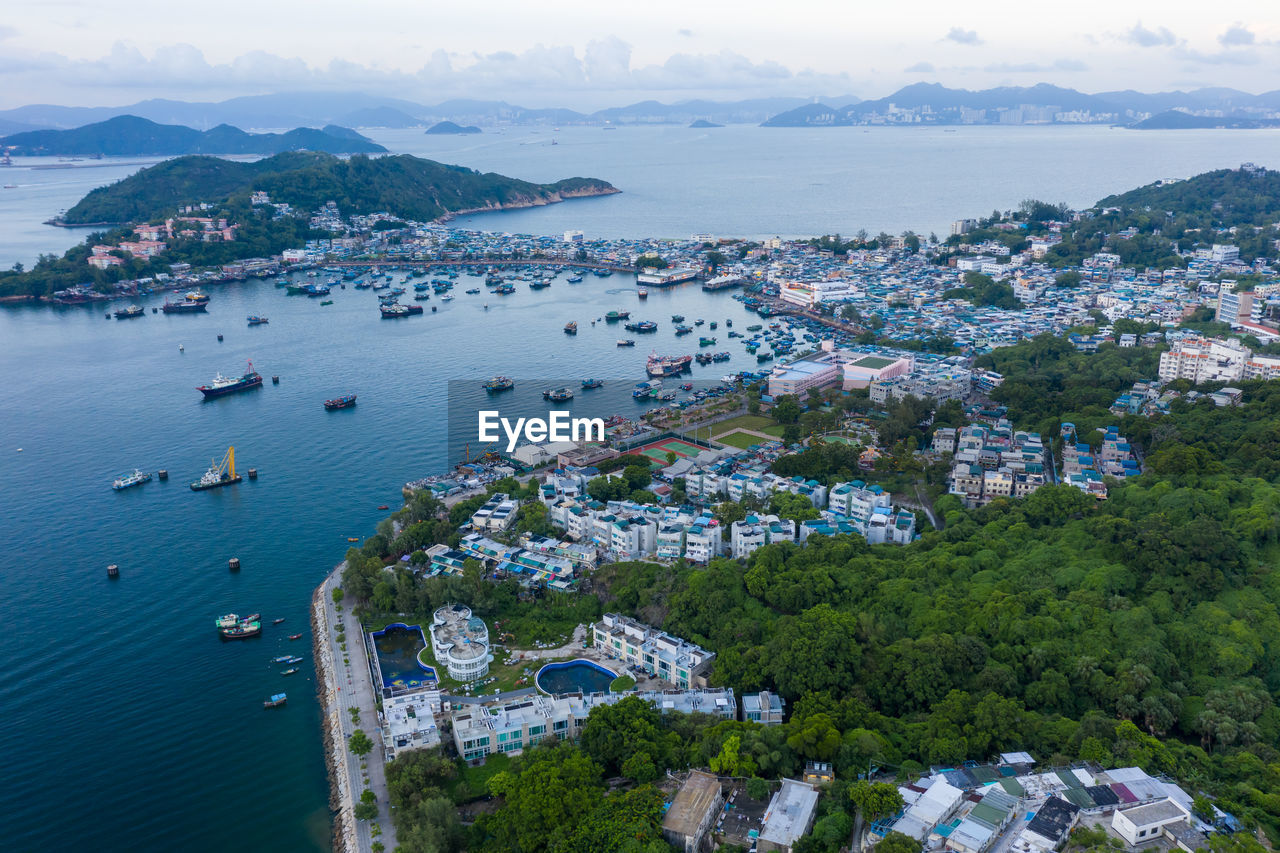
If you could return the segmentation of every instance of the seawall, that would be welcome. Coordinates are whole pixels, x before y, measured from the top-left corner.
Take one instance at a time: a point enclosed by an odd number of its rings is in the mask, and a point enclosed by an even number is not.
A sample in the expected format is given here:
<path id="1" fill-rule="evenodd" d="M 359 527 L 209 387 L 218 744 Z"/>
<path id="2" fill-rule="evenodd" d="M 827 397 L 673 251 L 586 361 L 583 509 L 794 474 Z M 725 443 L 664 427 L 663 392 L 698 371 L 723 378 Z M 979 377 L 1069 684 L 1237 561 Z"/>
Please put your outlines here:
<path id="1" fill-rule="evenodd" d="M 349 782 L 351 774 L 348 764 L 348 752 L 343 738 L 339 704 L 337 700 L 338 680 L 334 656 L 334 640 L 325 605 L 326 596 L 332 580 L 341 573 L 345 563 L 339 565 L 314 591 L 312 601 L 313 654 L 316 663 L 318 699 L 322 712 L 323 742 L 330 789 L 329 806 L 333 813 L 332 850 L 336 853 L 357 853 L 359 848 L 355 830 L 354 801 Z"/>

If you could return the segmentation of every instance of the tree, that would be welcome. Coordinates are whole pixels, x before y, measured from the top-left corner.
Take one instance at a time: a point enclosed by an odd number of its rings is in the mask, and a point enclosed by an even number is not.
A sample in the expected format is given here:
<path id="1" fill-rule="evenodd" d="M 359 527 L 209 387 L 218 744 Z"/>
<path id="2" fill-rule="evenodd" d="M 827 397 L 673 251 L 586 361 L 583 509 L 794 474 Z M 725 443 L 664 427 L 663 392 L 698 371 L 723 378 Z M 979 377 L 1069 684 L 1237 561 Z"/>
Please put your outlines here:
<path id="1" fill-rule="evenodd" d="M 801 409 L 797 400 L 794 395 L 782 395 L 776 399 L 772 413 L 775 420 L 782 424 L 794 424 L 799 420 Z"/>
<path id="2" fill-rule="evenodd" d="M 793 726 L 793 732 L 787 739 L 788 746 L 806 758 L 825 761 L 833 758 L 840 745 L 840 734 L 827 714 L 819 713 L 807 718 L 799 725 Z"/>
<path id="3" fill-rule="evenodd" d="M 363 801 L 354 805 L 354 815 L 357 820 L 372 820 L 377 818 L 379 813 L 378 806 L 374 803 L 368 803 Z"/>
<path id="4" fill-rule="evenodd" d="M 345 593 L 341 587 L 335 587 L 332 591 L 331 596 L 334 603 L 339 604 L 343 599 Z"/>
<path id="5" fill-rule="evenodd" d="M 1214 824 L 1216 815 L 1212 801 L 1207 797 L 1203 795 L 1198 795 L 1193 798 L 1192 805 L 1192 814 L 1208 824 Z"/>
<path id="6" fill-rule="evenodd" d="M 362 757 L 368 754 L 373 748 L 374 744 L 362 729 L 355 729 L 349 740 L 349 747 L 353 754 Z"/>
<path id="7" fill-rule="evenodd" d="M 770 795 L 770 785 L 766 780 L 757 776 L 753 776 L 747 780 L 745 787 L 747 795 L 752 799 L 757 800 L 763 800 Z"/>
<path id="8" fill-rule="evenodd" d="M 882 840 L 875 845 L 874 850 L 878 853 L 919 853 L 922 849 L 921 843 L 901 832 L 891 830 Z"/>
<path id="9" fill-rule="evenodd" d="M 725 739 L 719 754 L 711 759 L 709 763 L 710 769 L 718 774 L 736 777 L 747 776 L 752 776 L 757 768 L 754 762 L 750 757 L 741 753 L 741 737 L 735 734 Z"/>
<path id="10" fill-rule="evenodd" d="M 855 818 L 851 849 L 855 853 L 862 850 L 863 838 L 867 824 L 895 814 L 903 808 L 903 799 L 896 786 L 886 783 L 873 783 L 863 780 L 859 780 L 848 787 L 848 797 L 855 809 Z"/>

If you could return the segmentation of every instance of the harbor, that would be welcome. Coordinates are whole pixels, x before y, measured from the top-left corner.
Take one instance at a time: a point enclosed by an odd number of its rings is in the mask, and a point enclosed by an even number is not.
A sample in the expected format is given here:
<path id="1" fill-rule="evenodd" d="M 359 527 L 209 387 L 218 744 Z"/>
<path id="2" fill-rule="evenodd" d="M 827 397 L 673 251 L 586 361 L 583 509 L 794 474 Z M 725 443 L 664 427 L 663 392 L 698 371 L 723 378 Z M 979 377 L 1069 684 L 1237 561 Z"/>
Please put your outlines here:
<path id="1" fill-rule="evenodd" d="M 188 316 L 153 313 L 172 293 L 132 297 L 147 313 L 137 321 L 104 321 L 102 303 L 54 308 L 21 305 L 0 311 L 0 364 L 14 380 L 10 405 L 0 414 L 8 471 L 41 488 L 8 495 L 9 525 L 30 541 L 29 565 L 54 566 L 18 589 L 11 606 L 29 620 L 50 618 L 52 602 L 83 616 L 84 635 L 70 638 L 54 660 L 22 630 L 0 638 L 0 651 L 20 664 L 0 693 L 46 759 L 77 763 L 85 783 L 107 786 L 123 772 L 136 779 L 138 796 L 171 803 L 195 787 L 195 779 L 175 787 L 145 771 L 146 758 L 124 748 L 104 750 L 90 725 L 55 725 L 21 697 L 47 672 L 62 673 L 63 654 L 110 676 L 86 686 L 87 698 L 149 728 L 153 749 L 173 749 L 180 739 L 162 721 L 176 713 L 191 723 L 181 749 L 208 772 L 233 777 L 246 762 L 260 763 L 264 785 L 201 799 L 199 808 L 183 809 L 183 831 L 198 850 L 222 845 L 227 824 L 270 836 L 291 850 L 328 850 L 331 826 L 323 756 L 317 749 L 321 719 L 311 655 L 287 678 L 270 659 L 300 645 L 287 639 L 307 621 L 307 597 L 355 538 L 364 538 L 400 499 L 404 482 L 450 470 L 465 448 L 421 438 L 446 432 L 450 379 L 475 403 L 486 399 L 484 380 L 502 374 L 514 380 L 499 404 L 546 411 L 545 389 L 570 388 L 578 405 L 635 418 L 657 403 L 633 401 L 630 388 L 644 377 L 650 351 L 690 354 L 697 348 L 678 344 L 669 319 L 673 313 L 748 326 L 755 315 L 726 293 L 703 293 L 696 282 L 650 292 L 643 315 L 661 327 L 631 349 L 615 346 L 623 328 L 601 320 L 609 310 L 638 312 L 634 278 L 618 273 L 570 284 L 566 270 L 549 287 L 492 298 L 482 278 L 459 274 L 450 302 L 426 301 L 440 310 L 397 323 L 380 320 L 375 295 L 352 286 L 332 288 L 333 306 L 286 293 L 267 278 L 206 286 L 208 310 Z M 103 802 L 88 804 L 76 831 L 19 820 L 19 838 L 39 836 L 52 846 L 101 843 L 130 834 L 139 847 L 159 846 L 172 836 L 165 821 L 141 824 Z M 289 621 L 253 640 L 221 643 L 209 622 L 220 614 L 249 608 Z M 250 359 L 260 375 L 281 381 L 206 401 L 196 389 L 220 373 L 239 376 Z M 167 637 L 164 652 L 138 647 L 112 626 L 121 611 L 145 612 L 149 630 Z M 241 484 L 194 493 L 188 487 L 233 445 Z M 733 363 L 694 367 L 689 380 L 715 382 L 732 370 L 756 370 L 756 361 L 736 346 Z M 60 530 L 68 500 L 91 522 L 70 542 Z M 115 492 L 112 481 L 138 468 L 153 481 Z M 358 394 L 358 404 L 333 412 L 322 405 L 347 393 Z M 153 702 L 160 672 L 170 685 L 164 705 Z M 264 711 L 262 701 L 287 690 L 287 704 Z M 288 519 L 288 542 L 280 541 L 278 519 Z M 270 325 L 248 326 L 248 316 L 270 317 Z M 584 378 L 601 378 L 603 386 L 583 391 Z M 431 365 L 426 372 L 399 368 L 404 364 Z M 174 655 L 193 664 L 172 671 Z M 111 389 L 129 388 L 127 405 Z M 232 556 L 241 561 L 241 571 L 227 571 Z M 101 435 L 117 437 L 105 453 Z M 578 335 L 562 331 L 576 319 Z M 38 779 L 36 793 L 53 795 Z M 244 465 L 262 471 L 255 482 Z"/>

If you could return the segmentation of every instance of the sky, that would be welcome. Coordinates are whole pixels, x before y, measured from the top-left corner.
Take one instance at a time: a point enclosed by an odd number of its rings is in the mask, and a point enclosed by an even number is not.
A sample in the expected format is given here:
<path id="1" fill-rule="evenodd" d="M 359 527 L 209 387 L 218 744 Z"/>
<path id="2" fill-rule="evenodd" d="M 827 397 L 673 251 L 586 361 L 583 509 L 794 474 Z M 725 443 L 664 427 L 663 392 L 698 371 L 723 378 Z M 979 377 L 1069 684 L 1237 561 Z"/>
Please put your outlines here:
<path id="1" fill-rule="evenodd" d="M 361 91 L 431 104 L 453 97 L 500 99 L 526 106 L 595 109 L 650 98 L 671 102 L 700 96 L 723 100 L 770 96 L 877 98 L 916 81 L 966 88 L 1051 83 L 1088 92 L 1123 89 L 1153 92 L 1221 85 L 1256 93 L 1280 87 L 1280 19 L 1271 0 L 1229 0 L 1225 3 L 1169 3 L 1165 0 L 1077 0 L 1071 3 L 928 0 L 900 4 L 849 0 L 643 0 L 485 0 L 466 2 L 434 0 L 232 0 L 195 4 L 158 0 L 9 0 L 0 19 L 0 109 L 38 102 L 108 107 L 154 97 L 204 101 L 244 95 L 311 90 Z"/>

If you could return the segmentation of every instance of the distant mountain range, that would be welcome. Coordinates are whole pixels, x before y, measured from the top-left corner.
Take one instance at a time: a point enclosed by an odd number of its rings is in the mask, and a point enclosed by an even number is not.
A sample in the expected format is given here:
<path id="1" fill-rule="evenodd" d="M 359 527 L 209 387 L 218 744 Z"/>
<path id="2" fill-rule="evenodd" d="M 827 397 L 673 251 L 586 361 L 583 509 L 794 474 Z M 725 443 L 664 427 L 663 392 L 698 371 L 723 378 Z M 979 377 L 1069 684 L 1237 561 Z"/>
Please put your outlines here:
<path id="1" fill-rule="evenodd" d="M 1009 124 L 1108 123 L 1150 128 L 1181 126 L 1191 127 L 1242 126 L 1223 119 L 1262 121 L 1280 116 L 1280 90 L 1255 95 L 1228 89 L 1203 89 L 1194 91 L 1147 94 L 1130 91 L 1090 94 L 1047 84 L 1024 87 L 1004 87 L 982 90 L 951 89 L 938 84 L 919 83 L 907 86 L 886 97 L 833 106 L 826 103 L 808 103 L 771 117 L 762 124 L 767 127 L 829 127 L 871 124 Z M 1153 113 L 1175 113 L 1195 118 L 1206 117 L 1217 118 L 1217 123 L 1179 125 L 1176 119 L 1144 125 Z"/>
<path id="2" fill-rule="evenodd" d="M 204 132 L 180 125 L 162 125 L 144 118 L 126 115 L 70 130 L 42 130 L 23 132 L 0 138 L 0 148 L 17 155 L 32 156 L 72 155 L 89 156 L 140 156 L 202 154 L 222 155 L 239 154 L 271 155 L 286 151 L 306 150 L 337 154 L 387 152 L 384 147 L 347 128 L 330 125 L 320 130 L 302 127 L 283 133 L 251 133 L 223 124 Z"/>
<path id="3" fill-rule="evenodd" d="M 776 114 L 806 103 L 806 98 L 769 98 L 724 102 L 699 100 L 668 104 L 649 101 L 587 113 L 561 108 L 529 108 L 500 101 L 454 99 L 430 106 L 394 98 L 340 92 L 334 93 L 290 93 L 240 97 L 217 103 L 191 103 L 157 98 L 119 107 L 72 107 L 38 104 L 0 111 L 0 134 L 39 129 L 70 129 L 124 115 L 142 117 L 161 124 L 175 124 L 203 130 L 226 124 L 245 129 L 311 127 L 333 124 L 348 127 L 412 128 L 450 120 L 461 125 L 530 124 L 561 125 L 586 124 L 686 124 L 697 119 L 720 123 L 758 123 Z M 855 96 L 845 95 L 828 99 L 844 104 L 858 102 Z"/>
<path id="4" fill-rule="evenodd" d="M 979 90 L 952 89 L 932 82 L 908 85 L 886 97 L 864 100 L 848 94 L 820 98 L 782 97 L 727 101 L 691 100 L 668 104 L 650 100 L 588 113 L 562 108 L 531 108 L 494 100 L 452 99 L 435 105 L 352 92 L 284 93 L 241 97 L 214 103 L 153 99 L 119 107 L 73 107 L 36 104 L 0 111 L 0 135 L 43 129 L 68 129 L 127 115 L 159 123 L 210 131 L 226 124 L 240 129 L 319 128 L 324 126 L 398 128 L 430 127 L 442 121 L 485 127 L 512 124 L 557 125 L 687 125 L 697 120 L 720 124 L 762 124 L 772 127 L 845 126 L 859 124 L 1061 123 L 1094 122 L 1133 125 L 1170 111 L 1219 120 L 1211 125 L 1162 120 L 1172 126 L 1249 126 L 1240 122 L 1280 118 L 1280 89 L 1256 95 L 1224 87 L 1148 94 L 1127 89 L 1091 94 L 1047 84 Z"/>

